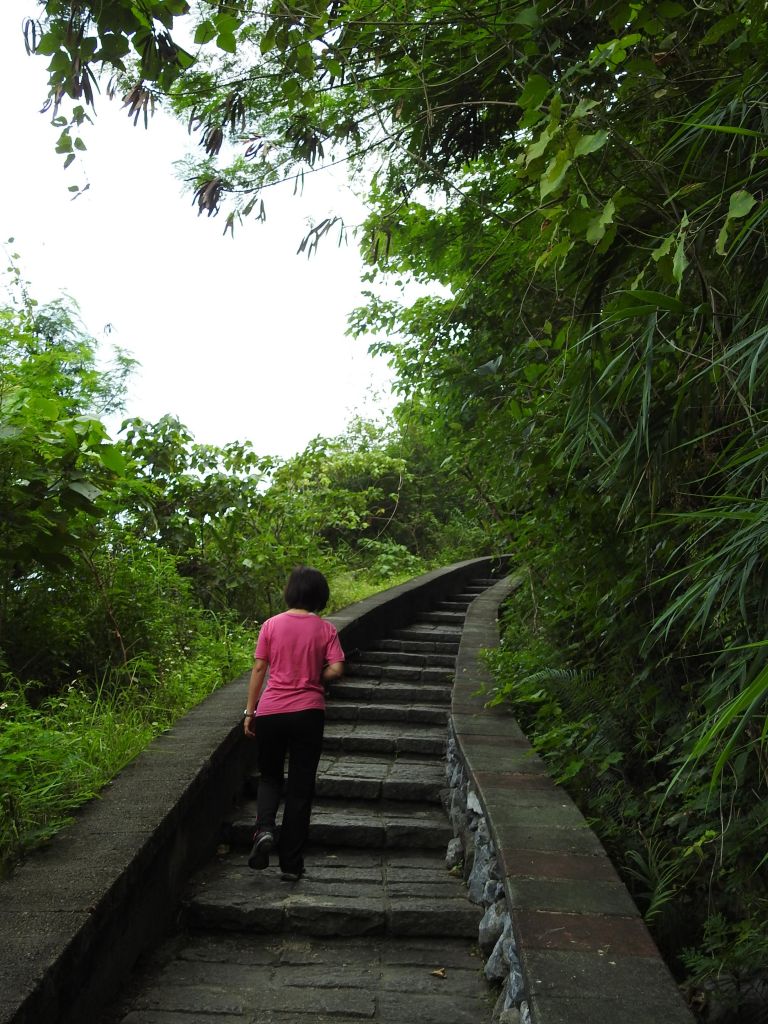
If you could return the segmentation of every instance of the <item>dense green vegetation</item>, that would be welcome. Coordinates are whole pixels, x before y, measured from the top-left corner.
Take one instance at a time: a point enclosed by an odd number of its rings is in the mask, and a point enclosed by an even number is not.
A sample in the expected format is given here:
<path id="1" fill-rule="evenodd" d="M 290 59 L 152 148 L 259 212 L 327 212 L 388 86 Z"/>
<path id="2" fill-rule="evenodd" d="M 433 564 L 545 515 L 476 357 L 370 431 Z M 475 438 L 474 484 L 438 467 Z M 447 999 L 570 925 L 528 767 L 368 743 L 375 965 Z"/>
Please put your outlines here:
<path id="1" fill-rule="evenodd" d="M 263 214 L 270 184 L 344 158 L 369 198 L 370 216 L 360 237 L 373 288 L 368 305 L 351 316 L 352 329 L 391 357 L 403 393 L 398 422 L 411 440 L 400 452 L 440 470 L 440 486 L 468 496 L 486 520 L 488 541 L 514 550 L 527 580 L 510 606 L 494 697 L 513 706 L 607 842 L 676 971 L 696 981 L 727 982 L 737 1003 L 768 966 L 765 836 L 767 783 L 766 476 L 768 472 L 766 275 L 768 28 L 763 0 L 719 0 L 691 5 L 669 0 L 509 0 L 502 2 L 324 0 L 196 3 L 193 54 L 174 42 L 175 19 L 188 11 L 183 0 L 91 4 L 48 0 L 45 32 L 27 35 L 49 61 L 53 99 L 76 101 L 60 121 L 60 151 L 73 160 L 91 86 L 91 68 L 106 63 L 135 118 L 165 100 L 198 131 L 202 156 L 186 168 L 201 212 L 225 211 L 227 228 Z M 441 282 L 444 294 L 408 305 L 377 298 L 375 282 L 386 275 Z M 312 251 L 335 225 L 332 218 L 316 224 L 303 243 Z"/>
<path id="2" fill-rule="evenodd" d="M 9 867 L 18 855 L 59 828 L 72 808 L 92 795 L 157 734 L 202 697 L 250 667 L 256 624 L 282 607 L 281 591 L 292 565 L 308 561 L 329 574 L 335 609 L 423 570 L 442 548 L 462 505 L 457 493 L 444 516 L 442 497 L 428 490 L 429 469 L 421 461 L 425 479 L 418 483 L 402 454 L 403 437 L 392 428 L 356 421 L 341 438 L 315 440 L 300 454 L 287 460 L 258 456 L 246 442 L 218 448 L 197 443 L 182 425 L 168 416 L 153 424 L 129 418 L 112 441 L 101 418 L 121 409 L 130 359 L 118 352 L 113 370 L 98 370 L 96 349 L 65 304 L 39 308 L 22 290 L 18 301 L 0 310 L 0 866 Z"/>

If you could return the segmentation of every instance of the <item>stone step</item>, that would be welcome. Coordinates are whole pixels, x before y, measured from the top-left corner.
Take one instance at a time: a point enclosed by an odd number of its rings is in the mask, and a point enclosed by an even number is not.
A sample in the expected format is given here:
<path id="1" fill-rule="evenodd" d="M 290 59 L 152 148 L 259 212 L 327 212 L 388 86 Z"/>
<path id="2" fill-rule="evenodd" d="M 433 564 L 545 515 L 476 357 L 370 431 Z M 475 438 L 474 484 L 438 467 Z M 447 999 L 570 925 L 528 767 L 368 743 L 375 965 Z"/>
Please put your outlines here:
<path id="1" fill-rule="evenodd" d="M 423 703 L 450 704 L 452 686 L 443 684 L 434 684 L 391 681 L 379 678 L 370 679 L 356 678 L 348 678 L 332 685 L 327 704 L 329 711 L 336 700 L 347 701 L 408 703 L 413 702 Z"/>
<path id="2" fill-rule="evenodd" d="M 417 624 L 413 624 L 393 632 L 390 638 L 396 641 L 408 641 L 429 642 L 459 644 L 461 639 L 461 628 L 450 629 L 444 625 L 427 622 L 421 622 Z"/>
<path id="3" fill-rule="evenodd" d="M 352 755 L 343 753 L 338 755 L 324 754 L 319 763 L 316 787 L 317 798 L 342 798 L 360 800 L 418 801 L 430 804 L 439 804 L 441 791 L 446 787 L 445 766 L 442 760 L 413 757 L 403 757 L 395 759 L 388 755 Z M 252 774 L 246 778 L 246 793 L 253 798 L 257 795 L 258 774 Z"/>
<path id="4" fill-rule="evenodd" d="M 448 653 L 380 650 L 363 650 L 347 663 L 348 667 L 356 662 L 371 664 L 401 665 L 415 667 L 453 667 L 455 663 L 455 652 Z"/>
<path id="5" fill-rule="evenodd" d="M 391 849 L 445 849 L 452 836 L 450 824 L 442 808 L 404 804 L 398 801 L 336 801 L 320 797 L 313 805 L 309 841 L 315 846 Z M 252 841 L 256 816 L 256 801 L 246 801 L 237 809 L 236 816 L 225 825 L 226 841 L 234 848 L 249 849 Z"/>
<path id="6" fill-rule="evenodd" d="M 326 721 L 331 722 L 341 721 L 350 722 L 372 722 L 377 721 L 419 723 L 448 726 L 449 711 L 448 707 L 435 707 L 423 704 L 399 704 L 383 702 L 368 703 L 348 702 L 336 699 L 328 703 L 326 711 Z"/>
<path id="7" fill-rule="evenodd" d="M 464 612 L 444 611 L 429 611 L 420 614 L 419 622 L 413 625 L 419 626 L 423 623 L 433 623 L 438 624 L 454 625 L 461 629 L 466 616 Z"/>
<path id="8" fill-rule="evenodd" d="M 454 642 L 437 642 L 433 640 L 422 641 L 414 640 L 383 639 L 376 645 L 380 651 L 418 653 L 437 653 L 455 656 L 458 652 L 459 645 L 458 640 Z"/>
<path id="9" fill-rule="evenodd" d="M 279 933 L 275 935 L 218 931 L 208 934 L 189 933 L 171 938 L 142 962 L 127 989 L 122 992 L 108 1020 L 128 1024 L 246 1024 L 251 1020 L 263 1024 L 406 1024 L 477 1024 L 490 1019 L 489 990 L 482 974 L 476 947 L 462 938 L 403 935 L 333 937 Z"/>
<path id="10" fill-rule="evenodd" d="M 467 900 L 462 882 L 447 873 L 440 857 L 419 854 L 354 850 L 315 852 L 307 850 L 306 874 L 298 883 L 282 883 L 274 866 L 256 873 L 247 867 L 245 855 L 228 855 L 207 866 L 192 879 L 183 901 L 185 925 L 197 929 L 249 932 L 288 932 L 307 935 L 338 936 L 376 935 L 462 937 L 475 940 L 482 911 Z"/>
<path id="11" fill-rule="evenodd" d="M 469 598 L 462 600 L 456 598 L 439 602 L 435 606 L 434 610 L 439 611 L 451 611 L 466 614 L 467 609 L 472 602 L 473 598 Z"/>
<path id="12" fill-rule="evenodd" d="M 445 682 L 452 682 L 454 674 L 454 667 L 424 667 L 386 663 L 380 664 L 351 661 L 345 667 L 345 676 L 349 678 L 384 678 L 388 680 L 415 681 L 422 681 L 426 683 Z"/>
<path id="13" fill-rule="evenodd" d="M 326 725 L 323 745 L 326 752 L 342 750 L 352 752 L 386 752 L 397 755 L 410 754 L 418 754 L 443 757 L 447 739 L 447 733 L 444 727 L 417 725 L 409 723 L 355 723 L 333 722 Z"/>

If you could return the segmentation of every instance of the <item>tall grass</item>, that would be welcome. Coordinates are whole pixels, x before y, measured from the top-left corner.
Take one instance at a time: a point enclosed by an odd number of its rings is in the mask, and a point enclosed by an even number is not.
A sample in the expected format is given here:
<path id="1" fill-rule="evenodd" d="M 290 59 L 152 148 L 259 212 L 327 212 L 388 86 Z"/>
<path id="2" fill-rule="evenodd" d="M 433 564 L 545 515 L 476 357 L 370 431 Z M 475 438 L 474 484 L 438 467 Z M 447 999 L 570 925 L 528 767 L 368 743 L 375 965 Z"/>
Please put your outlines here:
<path id="1" fill-rule="evenodd" d="M 91 798 L 160 733 L 224 682 L 245 670 L 249 664 L 253 638 L 252 633 L 218 622 L 215 634 L 201 637 L 191 651 L 160 679 L 142 674 L 141 664 L 113 670 L 95 683 L 80 676 L 60 693 L 35 703 L 35 688 L 22 685 L 9 674 L 3 675 L 0 696 L 0 874 L 6 874 L 25 852 L 41 844 L 71 820 L 73 810 Z"/>

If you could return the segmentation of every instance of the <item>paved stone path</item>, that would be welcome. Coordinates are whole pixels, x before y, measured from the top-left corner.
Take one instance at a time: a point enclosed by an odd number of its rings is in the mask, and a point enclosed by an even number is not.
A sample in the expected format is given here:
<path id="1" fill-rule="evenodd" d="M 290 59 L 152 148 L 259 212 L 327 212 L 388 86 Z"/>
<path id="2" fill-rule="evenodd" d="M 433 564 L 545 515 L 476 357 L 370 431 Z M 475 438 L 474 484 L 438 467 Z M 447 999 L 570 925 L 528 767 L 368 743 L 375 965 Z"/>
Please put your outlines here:
<path id="1" fill-rule="evenodd" d="M 482 978 L 482 960 L 475 946 L 481 910 L 467 900 L 464 882 L 445 871 L 444 855 L 451 832 L 439 795 L 446 784 L 443 759 L 454 663 L 467 605 L 494 580 L 480 580 L 348 662 L 346 675 L 329 700 L 324 746 L 306 861 L 307 875 L 297 883 L 282 882 L 276 866 L 259 873 L 248 869 L 246 860 L 253 829 L 258 778 L 247 779 L 244 801 L 226 826 L 219 855 L 189 882 L 179 934 L 149 957 L 104 1019 L 104 1024 L 347 1024 L 375 1021 L 384 1024 L 483 1024 L 490 1019 L 494 996 Z"/>

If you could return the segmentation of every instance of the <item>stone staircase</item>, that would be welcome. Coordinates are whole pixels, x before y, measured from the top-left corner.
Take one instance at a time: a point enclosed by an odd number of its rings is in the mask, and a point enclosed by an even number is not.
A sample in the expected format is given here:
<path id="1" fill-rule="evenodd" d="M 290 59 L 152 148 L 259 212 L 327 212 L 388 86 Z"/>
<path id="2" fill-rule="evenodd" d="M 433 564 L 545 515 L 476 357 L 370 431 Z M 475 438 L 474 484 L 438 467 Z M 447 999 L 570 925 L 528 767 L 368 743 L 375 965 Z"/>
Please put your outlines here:
<path id="1" fill-rule="evenodd" d="M 183 902 L 182 932 L 153 955 L 106 1018 L 124 1024 L 290 1024 L 331 1021 L 442 1024 L 446 1020 L 479 1024 L 490 1019 L 493 998 L 481 975 L 482 962 L 475 947 L 481 910 L 468 901 L 463 882 L 445 871 L 445 851 L 452 834 L 440 796 L 445 786 L 444 753 L 455 660 L 468 603 L 496 580 L 480 578 L 409 624 L 348 659 L 344 680 L 334 686 L 330 697 L 304 876 L 298 883 L 281 882 L 277 866 L 255 873 L 245 863 L 252 838 L 258 777 L 248 777 L 242 802 L 225 825 L 218 857 L 192 878 Z"/>

